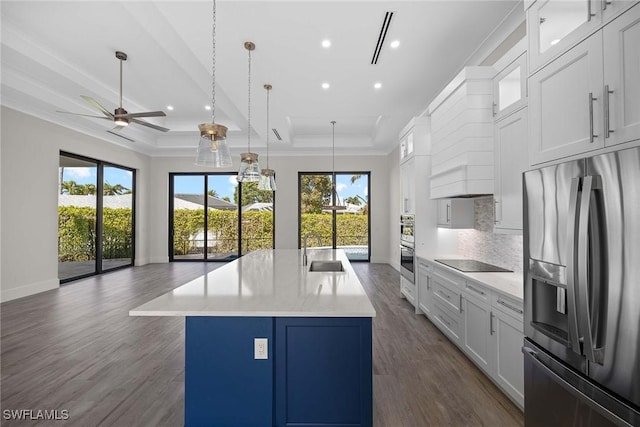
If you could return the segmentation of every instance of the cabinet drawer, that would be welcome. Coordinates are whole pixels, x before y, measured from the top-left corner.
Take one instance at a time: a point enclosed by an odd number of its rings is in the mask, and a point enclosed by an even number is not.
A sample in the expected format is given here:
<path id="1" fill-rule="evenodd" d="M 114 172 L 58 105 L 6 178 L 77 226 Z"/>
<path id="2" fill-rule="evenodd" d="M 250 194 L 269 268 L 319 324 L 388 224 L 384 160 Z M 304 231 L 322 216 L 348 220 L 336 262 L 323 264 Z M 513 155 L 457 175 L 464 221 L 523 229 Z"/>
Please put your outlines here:
<path id="1" fill-rule="evenodd" d="M 459 290 L 455 284 L 444 278 L 436 274 L 432 274 L 431 279 L 431 284 L 435 298 L 441 302 L 444 306 L 453 311 L 459 313 L 461 312 L 461 295 Z"/>
<path id="2" fill-rule="evenodd" d="M 464 294 L 469 296 L 477 300 L 485 302 L 490 303 L 490 299 L 491 293 L 488 289 L 472 281 L 466 281 L 464 287 Z"/>
<path id="3" fill-rule="evenodd" d="M 415 294 L 416 296 L 415 288 L 415 284 L 412 283 L 403 277 L 401 277 L 401 292 L 407 299 L 411 304 L 415 306 L 416 302 L 415 301 Z"/>
<path id="4" fill-rule="evenodd" d="M 523 319 L 523 303 L 518 301 L 514 299 L 498 293 L 492 294 L 491 306 L 495 309 L 514 318 L 522 323 Z"/>
<path id="5" fill-rule="evenodd" d="M 460 336 L 461 332 L 460 323 L 460 318 L 450 314 L 448 310 L 444 308 L 437 299 L 434 308 L 434 319 L 435 323 L 442 331 L 447 336 L 458 345 L 460 345 Z"/>
<path id="6" fill-rule="evenodd" d="M 451 272 L 445 268 L 438 266 L 434 266 L 433 269 L 434 273 L 439 276 L 444 280 L 450 282 L 451 286 L 456 287 L 462 289 L 465 284 L 465 278 L 462 276 Z"/>

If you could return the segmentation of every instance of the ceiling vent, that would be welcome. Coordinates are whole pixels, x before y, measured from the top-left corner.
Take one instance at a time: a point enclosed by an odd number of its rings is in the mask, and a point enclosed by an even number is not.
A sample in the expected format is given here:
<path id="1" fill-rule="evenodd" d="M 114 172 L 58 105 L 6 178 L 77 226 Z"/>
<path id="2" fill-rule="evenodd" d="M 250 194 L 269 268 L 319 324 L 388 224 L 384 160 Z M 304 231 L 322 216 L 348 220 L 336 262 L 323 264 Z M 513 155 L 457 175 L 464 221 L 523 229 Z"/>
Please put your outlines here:
<path id="1" fill-rule="evenodd" d="M 278 141 L 282 141 L 282 139 L 280 135 L 279 134 L 279 133 L 276 128 L 272 128 L 272 130 Z"/>
<path id="2" fill-rule="evenodd" d="M 380 53 L 382 49 L 388 30 L 389 29 L 394 12 L 387 11 L 385 15 L 374 52 L 371 62 L 371 65 L 376 65 L 378 61 Z"/>

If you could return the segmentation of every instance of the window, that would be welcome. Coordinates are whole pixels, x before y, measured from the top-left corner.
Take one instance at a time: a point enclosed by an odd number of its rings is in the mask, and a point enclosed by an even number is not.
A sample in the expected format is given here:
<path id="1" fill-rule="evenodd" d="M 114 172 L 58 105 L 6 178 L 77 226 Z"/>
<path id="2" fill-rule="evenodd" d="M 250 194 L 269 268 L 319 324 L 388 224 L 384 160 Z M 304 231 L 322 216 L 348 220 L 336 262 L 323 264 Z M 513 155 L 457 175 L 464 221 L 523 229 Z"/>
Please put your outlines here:
<path id="1" fill-rule="evenodd" d="M 134 261 L 135 171 L 128 168 L 68 153 L 61 152 L 59 164 L 58 213 L 59 230 L 58 235 L 58 276 L 61 283 L 123 267 L 133 266 Z"/>
<path id="2" fill-rule="evenodd" d="M 299 247 L 303 246 L 303 237 L 313 232 L 320 236 L 320 245 L 313 236 L 307 239 L 308 247 L 319 247 L 344 249 L 350 261 L 370 261 L 370 205 L 369 194 L 370 172 L 343 172 L 333 174 L 329 172 L 299 172 Z M 339 211 L 324 210 L 323 206 L 333 203 L 331 190 L 334 183 L 338 194 L 346 209 Z"/>
<path id="3" fill-rule="evenodd" d="M 169 252 L 171 261 L 195 260 L 200 261 L 230 261 L 250 251 L 274 247 L 274 193 L 257 190 L 257 183 L 237 183 L 236 174 L 220 173 L 171 173 L 170 178 L 170 215 Z"/>

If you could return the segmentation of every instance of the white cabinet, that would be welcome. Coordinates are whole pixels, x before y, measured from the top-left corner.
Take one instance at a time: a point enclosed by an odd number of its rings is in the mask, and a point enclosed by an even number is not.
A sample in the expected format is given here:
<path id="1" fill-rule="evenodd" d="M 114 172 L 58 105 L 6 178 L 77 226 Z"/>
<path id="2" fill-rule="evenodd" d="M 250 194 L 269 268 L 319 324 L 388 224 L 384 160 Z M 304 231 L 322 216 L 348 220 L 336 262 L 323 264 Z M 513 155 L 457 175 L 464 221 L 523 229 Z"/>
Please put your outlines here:
<path id="1" fill-rule="evenodd" d="M 531 70 L 535 70 L 551 60 L 598 28 L 601 23 L 601 0 L 572 1 L 538 0 L 527 12 L 527 31 L 529 43 L 529 62 Z"/>
<path id="2" fill-rule="evenodd" d="M 602 61 L 602 33 L 596 33 L 529 78 L 529 109 L 530 161 L 532 165 L 604 147 L 603 129 L 598 118 L 602 107 L 603 76 Z"/>
<path id="3" fill-rule="evenodd" d="M 640 5 L 636 5 L 630 10 L 607 25 L 603 30 L 604 56 L 604 86 L 603 90 L 604 122 L 603 135 L 607 146 L 640 139 L 640 48 Z"/>
<path id="4" fill-rule="evenodd" d="M 419 259 L 418 276 L 418 308 L 455 344 L 507 394 L 520 408 L 524 408 L 524 363 L 521 348 L 523 344 L 523 303 L 478 281 L 425 260 Z"/>
<path id="5" fill-rule="evenodd" d="M 527 101 L 526 88 L 526 78 L 527 74 L 526 55 L 524 52 L 514 61 L 502 70 L 493 80 L 493 112 L 494 120 L 498 120 L 510 114 L 525 105 Z"/>
<path id="6" fill-rule="evenodd" d="M 493 311 L 492 326 L 495 339 L 495 364 L 493 377 L 497 384 L 514 400 L 522 407 L 524 406 L 524 361 L 521 349 L 523 342 L 523 323 L 521 306 L 513 302 L 505 302 L 505 297 L 497 297 L 495 300 L 507 305 L 497 304 Z"/>
<path id="7" fill-rule="evenodd" d="M 416 284 L 412 283 L 403 276 L 401 276 L 401 293 L 415 308 L 416 304 L 416 292 L 415 285 Z"/>
<path id="8" fill-rule="evenodd" d="M 491 323 L 493 316 L 489 303 L 476 298 L 469 295 L 469 293 L 465 293 L 462 300 L 463 304 L 464 334 L 464 351 L 478 366 L 488 374 L 492 374 L 494 355 L 494 346 L 492 341 L 493 332 L 491 328 Z"/>
<path id="9" fill-rule="evenodd" d="M 438 216 L 437 221 L 438 227 L 449 228 L 474 228 L 474 199 L 440 199 L 438 202 Z"/>
<path id="10" fill-rule="evenodd" d="M 521 232 L 523 227 L 522 219 L 523 215 L 522 208 L 522 174 L 528 167 L 528 114 L 526 107 L 499 121 L 494 124 L 495 185 L 494 198 L 494 232 Z"/>
<path id="11" fill-rule="evenodd" d="M 422 260 L 418 260 L 418 272 L 417 276 L 418 290 L 418 309 L 429 318 L 433 318 L 433 293 L 430 281 L 431 281 L 430 274 L 432 270 L 432 266 L 428 263 Z"/>
<path id="12" fill-rule="evenodd" d="M 414 117 L 403 129 L 400 133 L 400 162 L 410 159 L 414 155 L 427 155 L 431 154 L 431 150 L 429 126 L 429 121 L 428 117 Z"/>
<path id="13" fill-rule="evenodd" d="M 402 195 L 401 206 L 401 213 L 415 213 L 415 158 L 412 158 L 400 165 L 401 197 Z"/>

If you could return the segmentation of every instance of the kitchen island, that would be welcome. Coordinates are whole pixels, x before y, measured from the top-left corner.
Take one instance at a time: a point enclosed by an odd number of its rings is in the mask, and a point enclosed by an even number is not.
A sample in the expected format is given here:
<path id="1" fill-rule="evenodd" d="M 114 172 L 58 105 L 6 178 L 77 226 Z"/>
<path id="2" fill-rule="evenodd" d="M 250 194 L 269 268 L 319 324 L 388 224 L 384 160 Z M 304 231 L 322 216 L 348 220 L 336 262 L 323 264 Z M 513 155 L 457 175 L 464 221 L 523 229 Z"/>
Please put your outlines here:
<path id="1" fill-rule="evenodd" d="M 185 316 L 185 426 L 339 426 L 372 426 L 372 318 L 376 314 L 343 250 L 308 250 L 309 265 L 302 265 L 301 250 L 263 250 L 250 253 L 130 311 L 130 316 Z M 314 261 L 340 261 L 343 271 L 309 271 Z"/>

